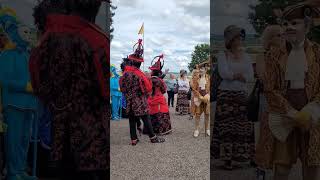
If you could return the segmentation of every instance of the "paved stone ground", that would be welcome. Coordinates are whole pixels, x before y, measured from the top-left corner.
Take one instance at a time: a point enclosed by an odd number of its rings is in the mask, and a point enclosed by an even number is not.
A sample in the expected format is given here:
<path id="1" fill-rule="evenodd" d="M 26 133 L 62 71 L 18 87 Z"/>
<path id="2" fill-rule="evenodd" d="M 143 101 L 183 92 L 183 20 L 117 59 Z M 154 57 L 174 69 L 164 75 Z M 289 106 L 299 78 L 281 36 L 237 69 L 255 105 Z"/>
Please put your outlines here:
<path id="1" fill-rule="evenodd" d="M 263 180 L 262 176 L 258 177 L 257 176 L 256 168 L 250 168 L 249 165 L 239 165 L 235 164 L 235 169 L 231 171 L 226 171 L 221 168 L 222 164 L 221 162 L 210 161 L 211 166 L 215 168 L 211 175 L 211 180 Z M 302 180 L 301 167 L 301 163 L 298 162 L 298 164 L 292 168 L 292 170 L 289 179 L 292 180 Z M 273 180 L 273 174 L 272 170 L 268 170 L 264 172 L 266 173 L 264 180 Z M 260 127 L 259 123 L 255 123 L 255 141 L 257 142 L 259 138 L 259 131 Z M 214 117 L 212 117 L 211 122 L 212 124 L 214 121 Z M 211 111 L 211 114 L 214 114 L 214 111 Z M 215 106 L 212 103 L 211 107 Z"/>
<path id="2" fill-rule="evenodd" d="M 174 109 L 170 107 L 170 112 L 173 129 L 173 133 L 169 135 L 165 136 L 166 142 L 162 144 L 151 144 L 147 136 L 142 136 L 138 145 L 134 147 L 130 145 L 129 124 L 127 118 L 120 121 L 111 121 L 111 180 L 194 180 L 210 180 L 210 164 L 216 167 L 212 173 L 211 180 L 263 180 L 256 178 L 256 170 L 247 166 L 237 168 L 232 171 L 227 171 L 219 168 L 219 164 L 213 161 L 210 162 L 210 139 L 204 135 L 204 129 L 197 139 L 193 137 L 194 121 L 189 119 L 189 116 L 179 116 L 174 113 Z M 291 180 L 302 180 L 301 173 L 301 166 L 297 165 L 293 169 L 289 178 Z M 265 180 L 272 180 L 272 172 L 268 170 Z M 256 134 L 259 134 L 259 126 L 257 123 L 256 128 Z M 203 128 L 203 117 L 201 123 Z"/>
<path id="3" fill-rule="evenodd" d="M 264 180 L 260 177 L 261 178 L 257 178 L 256 173 L 256 169 L 252 168 L 249 168 L 245 166 L 242 166 L 232 171 L 228 171 L 222 170 L 218 167 L 212 172 L 212 180 Z M 292 169 L 289 179 L 292 180 L 302 180 L 301 170 L 301 166 L 299 164 Z M 273 174 L 270 170 L 266 172 L 265 180 L 273 180 Z"/>
<path id="4" fill-rule="evenodd" d="M 170 108 L 170 113 L 173 129 L 172 134 L 164 136 L 166 140 L 166 142 L 162 144 L 151 144 L 147 136 L 140 137 L 140 142 L 134 147 L 130 145 L 129 126 L 128 120 L 114 121 L 111 122 L 111 180 L 149 180 L 153 179 L 158 180 L 209 180 L 210 175 L 209 170 L 209 159 L 210 137 L 205 137 L 204 130 L 203 117 L 201 122 L 202 128 L 202 134 L 200 134 L 198 138 L 193 138 L 194 122 L 195 121 L 189 120 L 189 116 L 181 116 L 175 115 L 173 108 Z"/>
<path id="5" fill-rule="evenodd" d="M 127 119 L 111 122 L 111 180 L 148 180 L 152 179 L 159 180 L 210 180 L 210 164 L 216 167 L 212 173 L 211 180 L 261 180 L 256 177 L 256 170 L 247 166 L 239 167 L 232 171 L 223 170 L 218 166 L 221 164 L 214 164 L 215 162 L 210 162 L 210 138 L 204 136 L 204 131 L 202 128 L 202 133 L 197 139 L 193 137 L 194 121 L 188 119 L 188 116 L 179 116 L 174 113 L 174 109 L 170 107 L 170 112 L 173 129 L 173 133 L 164 137 L 166 138 L 166 142 L 162 144 L 151 144 L 147 136 L 142 136 L 138 145 L 134 147 L 130 145 L 129 127 L 129 123 Z M 301 173 L 301 166 L 297 165 L 293 169 L 289 179 L 292 180 L 302 180 Z M 272 180 L 272 172 L 268 170 L 264 180 Z M 256 128 L 256 134 L 259 134 L 259 126 L 257 123 Z M 201 124 L 203 129 L 203 118 L 202 116 Z"/>

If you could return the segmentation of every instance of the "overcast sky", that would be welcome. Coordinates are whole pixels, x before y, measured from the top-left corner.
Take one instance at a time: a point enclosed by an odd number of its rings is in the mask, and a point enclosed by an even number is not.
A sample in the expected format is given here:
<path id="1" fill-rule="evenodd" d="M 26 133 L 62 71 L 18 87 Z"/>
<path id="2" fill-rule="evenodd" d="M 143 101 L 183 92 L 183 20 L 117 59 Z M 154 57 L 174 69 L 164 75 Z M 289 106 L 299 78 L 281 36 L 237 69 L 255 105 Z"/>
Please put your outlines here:
<path id="1" fill-rule="evenodd" d="M 145 27 L 145 63 L 146 70 L 150 65 L 151 61 L 154 56 L 164 53 L 166 62 L 165 67 L 173 71 L 178 71 L 181 69 L 187 69 L 187 66 L 191 59 L 191 54 L 195 45 L 202 43 L 209 43 L 210 33 L 210 13 L 211 15 L 211 34 L 222 34 L 225 27 L 231 24 L 240 26 L 246 29 L 248 33 L 255 33 L 251 25 L 248 21 L 249 5 L 255 4 L 257 0 L 211 0 L 211 14 L 210 11 L 210 0 L 113 0 L 113 4 L 118 7 L 115 12 L 114 21 L 114 38 L 111 45 L 111 63 L 119 65 L 123 58 L 132 52 L 132 47 L 138 38 L 143 38 L 138 35 L 138 30 L 144 21 Z M 16 10 L 19 18 L 27 25 L 33 26 L 32 9 L 36 1 L 34 0 L 0 0 L 1 4 L 12 8 Z M 105 30 L 105 8 L 102 7 L 97 18 L 97 23 Z"/>
<path id="2" fill-rule="evenodd" d="M 145 0 L 113 0 L 113 4 L 118 7 L 115 12 L 114 21 L 114 38 L 111 44 L 111 62 L 117 66 L 121 63 L 123 57 L 125 57 L 133 51 L 132 47 L 140 36 L 138 36 L 138 31 L 143 22 L 145 27 L 145 71 L 149 66 L 154 56 L 164 53 L 165 57 L 165 69 L 169 68 L 172 71 L 177 72 L 181 69 L 187 69 L 187 65 L 191 60 L 191 54 L 195 46 L 202 43 L 209 43 L 210 37 L 210 0 Z"/>
<path id="3" fill-rule="evenodd" d="M 250 34 L 254 34 L 255 32 L 248 20 L 248 15 L 250 11 L 249 5 L 252 4 L 256 4 L 257 0 L 211 0 L 212 5 L 211 12 L 211 33 L 214 34 L 222 35 L 224 30 L 227 26 L 232 24 L 235 25 L 239 26 L 245 29 Z"/>

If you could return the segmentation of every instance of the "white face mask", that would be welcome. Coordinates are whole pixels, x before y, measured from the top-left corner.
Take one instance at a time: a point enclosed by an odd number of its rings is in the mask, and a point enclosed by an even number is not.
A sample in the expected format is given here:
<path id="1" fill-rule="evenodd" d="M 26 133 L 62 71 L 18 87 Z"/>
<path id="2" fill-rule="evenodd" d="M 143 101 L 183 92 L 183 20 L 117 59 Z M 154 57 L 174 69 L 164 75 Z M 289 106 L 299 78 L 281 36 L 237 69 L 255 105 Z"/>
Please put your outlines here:
<path id="1" fill-rule="evenodd" d="M 34 42 L 33 41 L 32 33 L 30 29 L 31 28 L 29 28 L 26 26 L 22 25 L 18 27 L 18 32 L 22 39 L 27 42 L 30 43 Z"/>

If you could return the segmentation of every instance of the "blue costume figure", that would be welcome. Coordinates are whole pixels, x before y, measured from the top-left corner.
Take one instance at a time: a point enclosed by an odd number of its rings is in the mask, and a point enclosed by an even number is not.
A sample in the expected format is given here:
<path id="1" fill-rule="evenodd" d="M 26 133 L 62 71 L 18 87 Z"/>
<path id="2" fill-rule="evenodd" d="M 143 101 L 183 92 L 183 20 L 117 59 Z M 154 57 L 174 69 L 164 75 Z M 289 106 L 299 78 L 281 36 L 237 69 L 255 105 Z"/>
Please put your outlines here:
<path id="1" fill-rule="evenodd" d="M 119 113 L 121 106 L 121 100 L 122 94 L 120 91 L 119 81 L 120 77 L 114 65 L 111 65 L 110 70 L 112 74 L 112 76 L 110 80 L 110 89 L 112 104 L 112 120 L 120 120 L 121 116 Z"/>
<path id="2" fill-rule="evenodd" d="M 39 105 L 36 97 L 32 95 L 32 90 L 28 68 L 29 52 L 28 53 L 29 40 L 31 32 L 30 29 L 19 24 L 14 16 L 9 13 L 0 14 L 0 25 L 7 34 L 10 39 L 17 47 L 13 49 L 3 51 L 0 55 L 0 82 L 2 89 L 2 100 L 4 120 L 8 126 L 5 136 L 6 163 L 8 174 L 7 180 L 31 180 L 36 178 L 29 176 L 26 173 L 27 156 L 31 134 L 33 122 L 37 117 L 37 113 Z"/>

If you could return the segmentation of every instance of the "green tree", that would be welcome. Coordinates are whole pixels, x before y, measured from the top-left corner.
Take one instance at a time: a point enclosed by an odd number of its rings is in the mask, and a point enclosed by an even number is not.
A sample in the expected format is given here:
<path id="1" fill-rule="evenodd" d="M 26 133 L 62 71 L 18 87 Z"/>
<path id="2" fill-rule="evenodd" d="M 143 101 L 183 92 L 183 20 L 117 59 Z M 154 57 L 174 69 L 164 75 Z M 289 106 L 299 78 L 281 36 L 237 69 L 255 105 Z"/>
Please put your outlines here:
<path id="1" fill-rule="evenodd" d="M 108 32 L 109 30 L 110 36 L 110 40 L 114 39 L 113 38 L 114 27 L 113 26 L 113 17 L 115 16 L 115 12 L 114 12 L 117 8 L 116 6 L 112 5 L 111 1 L 110 1 L 106 3 L 106 28 Z"/>
<path id="2" fill-rule="evenodd" d="M 286 7 L 290 5 L 293 5 L 300 2 L 302 2 L 305 0 L 259 0 L 257 4 L 255 5 L 250 5 L 250 7 L 252 11 L 248 16 L 251 23 L 256 31 L 258 35 L 261 35 L 266 26 L 279 23 L 278 19 L 273 12 L 274 9 L 282 9 L 282 10 Z M 309 38 L 314 40 L 318 42 L 320 42 L 320 28 L 318 27 L 313 27 L 308 36 Z"/>
<path id="3" fill-rule="evenodd" d="M 194 50 L 191 56 L 192 56 L 192 59 L 188 66 L 189 70 L 192 71 L 195 67 L 196 65 L 205 61 L 208 60 L 210 53 L 210 45 L 208 44 L 200 44 L 196 45 Z"/>
<path id="4" fill-rule="evenodd" d="M 304 0 L 259 0 L 257 4 L 255 5 L 250 5 L 250 7 L 252 11 L 249 15 L 249 19 L 254 28 L 258 34 L 261 34 L 267 25 L 272 24 L 277 24 L 278 22 L 277 18 L 274 14 L 272 10 L 276 8 L 283 9 L 289 5 L 292 5 L 300 2 Z"/>

